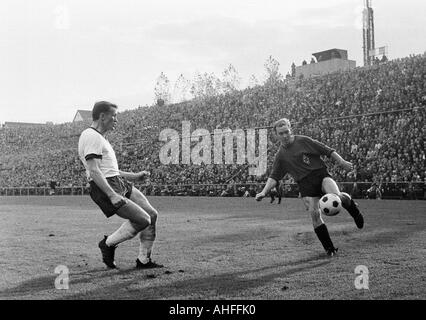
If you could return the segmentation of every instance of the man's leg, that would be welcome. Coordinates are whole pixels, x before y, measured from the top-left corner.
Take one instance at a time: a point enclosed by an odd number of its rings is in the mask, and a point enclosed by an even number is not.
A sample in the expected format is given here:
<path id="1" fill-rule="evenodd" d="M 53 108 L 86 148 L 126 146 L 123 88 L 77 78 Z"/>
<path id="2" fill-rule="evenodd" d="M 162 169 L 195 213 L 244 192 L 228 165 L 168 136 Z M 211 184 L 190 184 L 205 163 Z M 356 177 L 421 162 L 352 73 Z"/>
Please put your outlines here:
<path id="1" fill-rule="evenodd" d="M 139 238 L 140 242 L 139 253 L 138 257 L 136 261 L 136 266 L 139 268 L 150 268 L 163 267 L 163 265 L 158 264 L 152 261 L 151 258 L 152 251 L 155 239 L 156 239 L 156 224 L 158 217 L 158 211 L 153 207 L 145 196 L 137 188 L 133 187 L 132 192 L 130 198 L 135 202 L 149 214 L 151 222 L 146 228 L 140 231 Z"/>
<path id="2" fill-rule="evenodd" d="M 337 251 L 337 248 L 335 248 L 331 239 L 327 228 L 322 218 L 318 207 L 319 197 L 303 197 L 303 201 L 306 207 L 307 207 L 312 219 L 313 225 L 314 230 L 316 234 L 328 255 L 331 256 L 335 255 Z"/>
<path id="3" fill-rule="evenodd" d="M 126 198 L 126 204 L 121 207 L 116 213 L 119 216 L 127 220 L 111 235 L 103 237 L 105 238 L 98 243 L 102 253 L 104 263 L 111 268 L 115 268 L 114 255 L 115 257 L 115 250 L 118 244 L 130 239 L 136 236 L 138 232 L 146 228 L 151 222 L 151 218 L 145 211 L 132 201 Z"/>
<path id="4" fill-rule="evenodd" d="M 111 246 L 115 246 L 122 242 L 130 239 L 134 237 L 140 231 L 148 227 L 151 223 L 151 219 L 148 213 L 137 204 L 131 200 L 126 199 L 126 204 L 118 210 L 116 214 L 121 217 L 127 220 L 122 225 L 117 231 L 110 235 L 106 241 L 107 245 Z"/>
<path id="5" fill-rule="evenodd" d="M 345 208 L 353 218 L 357 227 L 362 230 L 364 224 L 364 220 L 362 215 L 359 210 L 357 205 L 350 196 L 350 195 L 344 192 L 340 192 L 340 191 L 335 181 L 329 177 L 325 177 L 322 182 L 322 191 L 325 193 L 332 193 L 337 195 L 341 198 L 343 208 Z"/>

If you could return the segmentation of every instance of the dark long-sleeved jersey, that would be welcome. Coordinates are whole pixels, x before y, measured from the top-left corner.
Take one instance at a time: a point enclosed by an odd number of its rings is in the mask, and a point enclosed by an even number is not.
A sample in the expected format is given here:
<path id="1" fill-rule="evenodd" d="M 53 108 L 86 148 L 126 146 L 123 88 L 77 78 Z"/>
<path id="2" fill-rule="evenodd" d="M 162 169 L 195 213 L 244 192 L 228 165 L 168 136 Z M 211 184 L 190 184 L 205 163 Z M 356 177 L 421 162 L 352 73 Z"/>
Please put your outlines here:
<path id="1" fill-rule="evenodd" d="M 292 175 L 296 182 L 301 180 L 313 171 L 320 169 L 327 168 L 324 162 L 320 157 L 320 156 L 324 155 L 329 157 L 335 150 L 318 141 L 306 136 L 300 135 L 295 135 L 293 143 L 285 147 L 281 145 L 279 150 L 276 154 L 271 173 L 269 177 L 277 181 L 281 180 L 287 172 Z"/>

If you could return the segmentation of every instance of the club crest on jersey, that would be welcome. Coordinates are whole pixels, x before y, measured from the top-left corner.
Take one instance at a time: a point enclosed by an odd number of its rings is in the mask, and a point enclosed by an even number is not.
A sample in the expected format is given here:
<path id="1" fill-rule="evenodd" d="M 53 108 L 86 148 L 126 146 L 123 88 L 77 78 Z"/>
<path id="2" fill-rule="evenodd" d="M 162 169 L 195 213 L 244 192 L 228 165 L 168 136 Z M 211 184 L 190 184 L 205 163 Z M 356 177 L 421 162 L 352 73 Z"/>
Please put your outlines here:
<path id="1" fill-rule="evenodd" d="M 310 165 L 310 160 L 308 156 L 304 154 L 303 157 L 303 162 L 308 165 Z"/>

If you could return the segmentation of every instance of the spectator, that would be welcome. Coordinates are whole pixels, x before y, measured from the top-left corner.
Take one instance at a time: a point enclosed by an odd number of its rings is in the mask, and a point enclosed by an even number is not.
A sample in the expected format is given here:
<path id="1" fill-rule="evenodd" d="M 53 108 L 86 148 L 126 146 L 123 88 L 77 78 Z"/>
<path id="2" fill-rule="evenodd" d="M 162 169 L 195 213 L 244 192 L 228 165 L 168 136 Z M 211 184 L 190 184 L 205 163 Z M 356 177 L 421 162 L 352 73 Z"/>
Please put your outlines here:
<path id="1" fill-rule="evenodd" d="M 274 86 L 258 86 L 229 94 L 188 101 L 173 105 L 154 106 L 121 112 L 119 125 L 109 138 L 117 152 L 118 161 L 124 170 L 131 171 L 141 168 L 151 172 L 151 181 L 160 187 L 148 190 L 153 194 L 186 194 L 193 192 L 181 185 L 216 184 L 227 184 L 230 177 L 234 177 L 234 184 L 263 183 L 266 178 L 249 176 L 246 166 L 214 165 L 162 165 L 158 156 L 162 143 L 158 139 L 160 131 L 166 127 L 181 131 L 181 120 L 191 120 L 191 129 L 202 128 L 212 131 L 217 128 L 255 128 L 269 125 L 276 117 L 287 117 L 300 123 L 295 129 L 297 134 L 305 134 L 334 146 L 358 168 L 355 176 L 347 175 L 334 165 L 328 163 L 331 173 L 338 181 L 361 182 L 383 182 L 384 194 L 387 182 L 413 182 L 413 190 L 418 190 L 426 179 L 424 167 L 425 106 L 424 79 L 426 72 L 426 55 L 420 55 L 391 61 L 371 67 L 342 72 L 337 72 L 320 77 L 298 80 L 294 78 L 279 82 Z M 84 123 L 66 123 L 58 125 L 48 125 L 32 128 L 1 128 L 0 141 L 2 172 L 0 176 L 0 187 L 33 187 L 46 184 L 46 176 L 63 186 L 86 186 L 82 165 L 74 154 L 80 132 L 89 125 Z M 268 144 L 268 167 L 270 165 L 277 146 Z M 197 192 L 212 195 L 220 193 L 212 187 Z M 245 191 L 253 195 L 254 186 L 250 185 Z M 376 115 L 351 117 L 364 113 L 378 113 Z M 407 198 L 413 193 L 406 186 Z M 295 191 L 286 187 L 285 192 L 291 194 Z M 362 192 L 360 184 L 355 191 Z"/>

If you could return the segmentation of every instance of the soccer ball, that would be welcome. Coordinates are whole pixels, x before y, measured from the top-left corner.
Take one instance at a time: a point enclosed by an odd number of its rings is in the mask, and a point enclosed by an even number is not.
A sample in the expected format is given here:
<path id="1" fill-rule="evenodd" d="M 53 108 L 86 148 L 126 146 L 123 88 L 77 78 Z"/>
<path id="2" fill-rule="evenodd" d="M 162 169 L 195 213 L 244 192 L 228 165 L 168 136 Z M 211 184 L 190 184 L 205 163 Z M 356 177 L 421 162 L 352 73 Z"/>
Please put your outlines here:
<path id="1" fill-rule="evenodd" d="M 342 205 L 340 197 L 335 194 L 330 193 L 323 195 L 319 201 L 319 208 L 322 214 L 326 215 L 327 216 L 334 216 L 338 214 L 341 210 L 342 209 Z"/>

